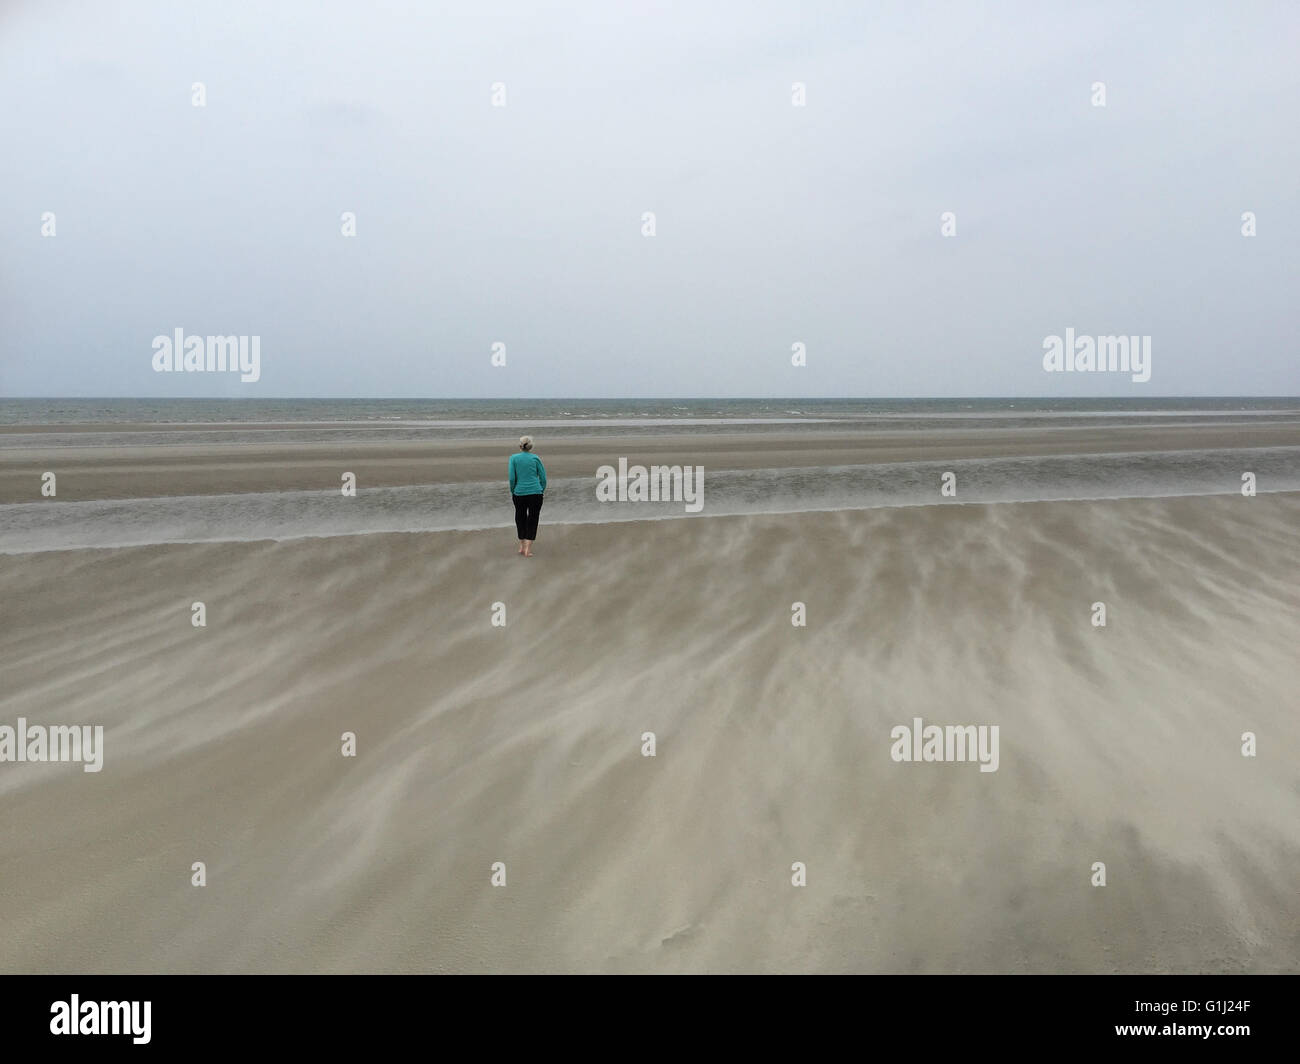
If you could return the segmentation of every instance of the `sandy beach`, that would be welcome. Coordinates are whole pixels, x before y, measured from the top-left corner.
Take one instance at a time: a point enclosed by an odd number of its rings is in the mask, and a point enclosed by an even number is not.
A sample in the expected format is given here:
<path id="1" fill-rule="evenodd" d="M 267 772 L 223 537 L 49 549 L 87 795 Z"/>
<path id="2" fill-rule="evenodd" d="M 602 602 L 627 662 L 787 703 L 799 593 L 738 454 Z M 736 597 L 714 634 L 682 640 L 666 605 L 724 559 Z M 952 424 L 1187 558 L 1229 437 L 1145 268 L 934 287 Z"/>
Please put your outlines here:
<path id="1" fill-rule="evenodd" d="M 69 4 L 4 3 L 0 48 L 0 535 L 0 972 L 24 979 L 0 1019 L 14 1062 L 87 1039 L 236 1053 L 401 1048 L 439 990 L 417 980 L 313 980 L 300 1004 L 238 978 L 199 988 L 170 974 L 876 974 L 873 1013 L 942 1056 L 990 1045 L 1113 1050 L 1127 1040 L 1294 1042 L 1286 974 L 1300 976 L 1300 368 L 1296 284 L 1300 5 L 1279 0 L 1245 4 L 527 4 L 250 4 L 199 0 Z M 1151 975 L 994 985 L 905 975 Z M 532 984 L 512 1017 L 563 1015 Z"/>
<path id="2" fill-rule="evenodd" d="M 268 426 L 258 443 L 225 442 L 224 438 L 249 431 L 245 424 L 205 426 L 202 446 L 166 436 L 194 436 L 194 426 L 134 425 L 0 426 L 0 436 L 22 433 L 22 446 L 0 448 L 0 504 L 39 500 L 42 472 L 56 471 L 62 498 L 81 500 L 282 491 L 337 488 L 341 470 L 355 473 L 361 486 L 376 487 L 499 480 L 512 442 L 509 431 L 489 440 L 456 439 L 276 441 L 275 434 L 292 426 Z M 1037 427 L 1033 430 L 976 428 L 944 429 L 931 425 L 918 430 L 770 428 L 746 434 L 721 430 L 639 436 L 633 428 L 613 436 L 567 435 L 562 429 L 546 434 L 547 467 L 555 477 L 590 476 L 596 467 L 622 454 L 634 462 L 702 463 L 711 471 L 820 467 L 946 459 L 1183 451 L 1211 448 L 1271 448 L 1300 446 L 1300 419 L 1291 414 L 1284 418 L 1223 419 L 1221 424 L 1156 424 Z M 44 447 L 42 435 L 55 431 L 71 436 L 92 432 L 104 434 L 104 441 L 85 446 Z M 159 433 L 163 442 L 143 444 L 127 440 L 127 434 Z"/>
<path id="3" fill-rule="evenodd" d="M 0 555 L 0 721 L 104 725 L 103 769 L 90 774 L 74 764 L 6 764 L 0 772 L 0 972 L 1295 972 L 1300 954 L 1300 716 L 1296 715 L 1300 494 L 971 505 L 577 525 L 544 522 L 535 560 L 518 559 L 506 529 Z M 314 463 L 256 455 L 220 467 L 124 465 L 112 453 L 78 456 L 91 492 L 161 491 L 268 490 Z M 999 767 L 891 760 L 891 728 L 924 722 L 1000 726 Z M 499 449 L 449 462 L 465 476 L 503 464 Z M 582 468 L 592 455 L 553 447 L 552 469 Z M 20 471 L 9 453 L 0 480 L 12 501 Z M 190 624 L 193 602 L 206 604 L 206 628 Z M 206 887 L 190 885 L 195 861 L 206 862 Z M 1241 756 L 1246 731 L 1257 735 L 1258 757 Z M 1107 627 L 1090 623 L 1096 601 L 1107 603 Z M 341 756 L 343 733 L 356 733 L 356 757 Z M 794 602 L 806 604 L 806 628 L 790 624 Z M 806 865 L 807 886 L 792 886 L 792 863 Z M 1106 886 L 1092 886 L 1094 861 L 1106 863 Z M 505 862 L 506 885 L 491 885 L 493 862 Z"/>

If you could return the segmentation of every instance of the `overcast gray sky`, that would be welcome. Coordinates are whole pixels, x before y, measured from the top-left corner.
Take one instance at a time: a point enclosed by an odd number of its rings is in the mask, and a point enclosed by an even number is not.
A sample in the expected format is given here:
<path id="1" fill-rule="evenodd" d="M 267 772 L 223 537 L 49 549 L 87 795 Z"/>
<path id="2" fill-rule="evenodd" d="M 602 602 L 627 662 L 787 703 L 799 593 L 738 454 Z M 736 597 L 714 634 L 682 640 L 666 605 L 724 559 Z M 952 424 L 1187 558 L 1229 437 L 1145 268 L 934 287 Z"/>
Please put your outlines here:
<path id="1" fill-rule="evenodd" d="M 1300 393 L 1300 133 L 1300 4 L 858 3 L 457 3 L 8 0 L 0 9 L 0 394 L 77 396 L 625 396 L 1292 395 Z M 1145 385 L 1124 375 L 1043 373 L 1043 339 L 1065 331 L 1151 335 L 1153 368 Z M 152 338 L 175 331 L 261 336 L 261 379 L 152 371 Z M 1258 236 L 1242 237 L 1242 212 L 1256 212 Z M 341 236 L 341 212 L 355 212 L 357 236 Z M 495 341 L 506 343 L 506 367 L 489 365 Z M 792 343 L 806 344 L 807 366 L 791 366 Z M 792 82 L 806 83 L 806 107 L 792 106 Z M 944 211 L 956 213 L 956 236 L 939 233 Z M 192 107 L 192 82 L 205 83 L 206 107 Z M 41 236 L 43 212 L 54 212 L 57 236 Z M 491 106 L 494 82 L 506 84 L 506 107 Z M 1106 107 L 1092 106 L 1093 82 L 1105 83 Z M 642 236 L 643 212 L 655 212 L 656 236 Z"/>

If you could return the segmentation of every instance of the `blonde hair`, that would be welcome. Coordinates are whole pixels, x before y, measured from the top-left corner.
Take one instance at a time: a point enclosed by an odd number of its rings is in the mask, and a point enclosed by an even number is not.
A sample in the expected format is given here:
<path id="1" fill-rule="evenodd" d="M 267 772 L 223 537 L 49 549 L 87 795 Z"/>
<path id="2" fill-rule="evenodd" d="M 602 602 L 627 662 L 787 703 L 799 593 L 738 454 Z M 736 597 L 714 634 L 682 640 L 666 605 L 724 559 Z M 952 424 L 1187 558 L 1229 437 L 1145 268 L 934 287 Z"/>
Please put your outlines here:
<path id="1" fill-rule="evenodd" d="M 531 436 L 526 435 L 520 437 L 519 442 L 520 449 L 526 452 L 531 451 L 533 444 L 533 440 Z"/>

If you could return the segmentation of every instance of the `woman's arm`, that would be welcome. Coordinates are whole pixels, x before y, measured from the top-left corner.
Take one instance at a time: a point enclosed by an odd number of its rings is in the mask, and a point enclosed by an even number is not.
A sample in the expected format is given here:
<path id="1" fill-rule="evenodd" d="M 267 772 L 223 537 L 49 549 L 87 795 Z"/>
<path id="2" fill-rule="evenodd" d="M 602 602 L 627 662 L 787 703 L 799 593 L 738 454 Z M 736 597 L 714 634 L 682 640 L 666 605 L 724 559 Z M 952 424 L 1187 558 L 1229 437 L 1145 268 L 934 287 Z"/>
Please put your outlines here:
<path id="1" fill-rule="evenodd" d="M 537 459 L 538 474 L 540 485 L 544 493 L 547 483 L 546 470 L 540 458 Z"/>
<path id="2" fill-rule="evenodd" d="M 512 455 L 508 462 L 508 480 L 511 493 L 514 494 L 517 481 L 516 470 L 516 464 Z"/>

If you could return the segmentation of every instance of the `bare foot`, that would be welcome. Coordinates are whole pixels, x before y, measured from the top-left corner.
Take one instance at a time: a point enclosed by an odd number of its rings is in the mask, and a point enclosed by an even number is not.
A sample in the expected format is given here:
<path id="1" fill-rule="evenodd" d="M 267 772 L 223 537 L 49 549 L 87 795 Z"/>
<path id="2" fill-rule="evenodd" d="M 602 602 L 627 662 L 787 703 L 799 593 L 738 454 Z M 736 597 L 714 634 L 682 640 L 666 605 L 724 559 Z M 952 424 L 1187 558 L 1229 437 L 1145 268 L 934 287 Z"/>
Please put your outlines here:
<path id="1" fill-rule="evenodd" d="M 521 555 L 523 555 L 526 553 L 522 545 L 518 549 L 517 553 Z"/>

